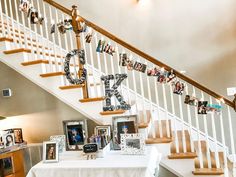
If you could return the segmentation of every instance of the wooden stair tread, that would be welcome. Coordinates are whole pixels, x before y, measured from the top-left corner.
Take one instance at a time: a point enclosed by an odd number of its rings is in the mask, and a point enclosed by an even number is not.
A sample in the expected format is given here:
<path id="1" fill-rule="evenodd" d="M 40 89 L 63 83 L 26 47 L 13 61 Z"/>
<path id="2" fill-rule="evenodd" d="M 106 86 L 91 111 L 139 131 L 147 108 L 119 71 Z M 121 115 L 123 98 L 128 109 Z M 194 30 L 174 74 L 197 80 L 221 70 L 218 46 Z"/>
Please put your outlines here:
<path id="1" fill-rule="evenodd" d="M 38 64 L 49 64 L 49 60 L 41 59 L 37 59 L 39 60 L 35 60 L 26 62 L 22 62 L 21 65 L 26 66 L 28 66 Z M 57 63 L 54 61 L 52 61 L 52 64 L 56 64 Z M 62 65 L 62 63 L 61 62 L 57 62 L 59 64 L 57 65 Z M 73 67 L 75 65 L 71 64 L 69 65 Z M 77 67 L 80 65 L 76 65 Z"/>
<path id="2" fill-rule="evenodd" d="M 13 42 L 13 39 L 8 37 L 0 37 L 0 42 L 6 41 L 11 42 Z"/>
<path id="3" fill-rule="evenodd" d="M 92 98 L 80 99 L 79 101 L 82 103 L 89 102 L 102 101 L 106 98 L 104 97 L 95 97 L 97 98 Z"/>
<path id="4" fill-rule="evenodd" d="M 224 174 L 224 170 L 220 168 L 221 169 L 212 168 L 210 169 L 206 168 L 203 168 L 199 169 L 195 169 L 192 173 L 195 175 L 223 175 Z"/>
<path id="5" fill-rule="evenodd" d="M 171 153 L 171 155 L 168 155 L 168 158 L 171 159 L 189 159 L 196 158 L 197 157 L 197 153 L 195 152 L 186 152 L 184 153 Z"/>
<path id="6" fill-rule="evenodd" d="M 149 138 L 145 140 L 146 144 L 157 144 L 164 143 L 168 143 L 172 142 L 172 137 L 168 138 L 169 137 L 164 137 L 162 138 Z"/>
<path id="7" fill-rule="evenodd" d="M 145 112 L 143 111 L 139 111 L 139 115 L 138 113 L 139 117 L 138 116 L 139 119 L 139 124 L 138 128 L 147 128 L 150 122 L 151 118 L 151 111 L 149 110 L 145 110 Z M 144 119 L 144 114 L 146 114 L 147 118 L 147 119 L 146 123 Z"/>
<path id="8" fill-rule="evenodd" d="M 50 73 L 40 74 L 40 76 L 45 78 L 46 77 L 60 76 L 65 74 L 65 72 L 54 72 Z"/>
<path id="9" fill-rule="evenodd" d="M 116 110 L 112 111 L 106 111 L 100 112 L 100 114 L 105 116 L 106 115 L 110 115 L 121 114 L 125 113 L 125 110 Z"/>
<path id="10" fill-rule="evenodd" d="M 7 54 L 13 54 L 23 52 L 29 53 L 32 51 L 29 49 L 23 48 L 19 48 L 17 49 L 7 50 L 2 53 Z"/>
<path id="11" fill-rule="evenodd" d="M 77 85 L 70 85 L 64 86 L 60 86 L 59 89 L 63 90 L 72 89 L 81 88 L 85 85 L 84 84 L 81 84 Z"/>

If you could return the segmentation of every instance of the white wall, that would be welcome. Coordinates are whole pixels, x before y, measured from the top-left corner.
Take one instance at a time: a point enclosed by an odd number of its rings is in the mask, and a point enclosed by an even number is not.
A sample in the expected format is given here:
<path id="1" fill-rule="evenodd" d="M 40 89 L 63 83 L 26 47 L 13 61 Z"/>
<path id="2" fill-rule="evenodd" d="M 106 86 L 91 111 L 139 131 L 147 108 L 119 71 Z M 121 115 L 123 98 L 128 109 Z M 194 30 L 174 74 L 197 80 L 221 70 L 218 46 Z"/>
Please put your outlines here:
<path id="1" fill-rule="evenodd" d="M 55 0 L 59 3 L 69 8 L 74 4 L 79 5 L 80 12 L 82 16 L 109 31 L 122 39 L 171 66 L 179 70 L 186 70 L 188 75 L 222 95 L 226 95 L 226 88 L 232 86 L 236 86 L 234 76 L 236 64 L 235 60 L 236 54 L 236 18 L 235 14 L 236 8 L 236 0 L 206 0 L 202 1 L 190 0 L 140 0 L 140 4 L 133 0 L 93 0 L 89 1 L 85 0 Z"/>
<path id="2" fill-rule="evenodd" d="M 63 129 L 62 120 L 75 120 L 87 118 L 80 113 L 64 103 L 49 93 L 25 78 L 14 70 L 10 68 L 4 64 L 0 62 L 0 91 L 5 88 L 11 88 L 13 92 L 13 96 L 9 98 L 3 98 L 0 94 L 0 114 L 9 117 L 4 120 L 0 120 L 0 130 L 11 128 L 23 128 L 23 133 L 24 139 L 30 143 L 39 143 L 43 141 L 48 140 L 51 135 L 64 134 Z M 89 134 L 91 135 L 94 129 L 95 123 L 88 119 Z"/>

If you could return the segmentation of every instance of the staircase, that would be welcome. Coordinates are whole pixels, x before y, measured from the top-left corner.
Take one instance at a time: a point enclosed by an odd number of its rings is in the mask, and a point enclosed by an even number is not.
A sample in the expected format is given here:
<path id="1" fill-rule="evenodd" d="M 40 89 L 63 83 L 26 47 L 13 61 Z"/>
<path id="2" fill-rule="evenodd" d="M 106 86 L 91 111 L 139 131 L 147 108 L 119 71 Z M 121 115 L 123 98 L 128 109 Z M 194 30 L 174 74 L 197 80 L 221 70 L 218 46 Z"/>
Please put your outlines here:
<path id="1" fill-rule="evenodd" d="M 139 131 L 145 133 L 146 137 L 146 143 L 156 147 L 164 155 L 160 164 L 178 176 L 189 177 L 196 175 L 206 176 L 210 175 L 231 177 L 236 175 L 234 170 L 236 159 L 230 158 L 230 155 L 235 154 L 235 141 L 234 137 L 236 132 L 233 128 L 232 122 L 232 118 L 235 114 L 232 102 L 212 91 L 175 70 L 174 70 L 179 80 L 185 83 L 185 92 L 182 96 L 174 94 L 170 84 L 160 84 L 156 82 L 156 78 L 134 70 L 130 71 L 125 67 L 119 66 L 119 53 L 127 53 L 129 57 L 145 64 L 150 68 L 157 67 L 162 67 L 170 71 L 172 68 L 139 50 L 82 17 L 76 18 L 75 14 L 70 10 L 51 0 L 44 0 L 32 1 L 33 5 L 38 11 L 46 19 L 42 25 L 32 25 L 29 20 L 23 12 L 18 11 L 19 4 L 18 0 L 1 0 L 0 7 L 0 61 L 6 64 L 33 82 L 83 114 L 89 118 L 100 124 L 111 124 L 112 116 L 117 115 L 126 115 L 137 114 L 139 121 Z M 118 73 L 128 73 L 128 78 L 124 80 L 119 88 L 123 96 L 125 101 L 131 105 L 131 109 L 127 111 L 122 110 L 110 111 L 101 111 L 104 104 L 104 85 L 100 78 L 102 75 L 115 74 Z M 79 68 L 87 68 L 87 81 L 83 84 L 75 85 L 71 85 L 66 78 L 63 66 L 66 54 L 70 51 L 79 48 L 85 51 L 86 64 L 82 66 L 76 57 L 72 58 L 70 65 L 71 74 L 75 77 L 80 76 Z M 183 104 L 185 95 L 192 95 L 203 100 L 207 100 L 211 104 L 222 104 L 222 113 L 219 115 L 212 114 L 202 115 L 198 115 L 197 108 L 189 105 Z M 67 31 L 64 35 L 57 32 L 50 34 L 50 28 L 51 24 L 59 22 L 60 19 L 72 19 L 85 23 L 88 27 L 88 31 L 76 35 L 73 31 Z M 104 40 L 116 48 L 116 53 L 112 56 L 105 53 L 97 53 L 96 49 L 99 39 Z M 86 43 L 85 35 L 92 30 L 93 36 L 91 43 Z M 117 100 L 112 97 L 112 104 L 117 105 Z M 74 21 L 77 25 L 81 25 L 81 23 Z"/>

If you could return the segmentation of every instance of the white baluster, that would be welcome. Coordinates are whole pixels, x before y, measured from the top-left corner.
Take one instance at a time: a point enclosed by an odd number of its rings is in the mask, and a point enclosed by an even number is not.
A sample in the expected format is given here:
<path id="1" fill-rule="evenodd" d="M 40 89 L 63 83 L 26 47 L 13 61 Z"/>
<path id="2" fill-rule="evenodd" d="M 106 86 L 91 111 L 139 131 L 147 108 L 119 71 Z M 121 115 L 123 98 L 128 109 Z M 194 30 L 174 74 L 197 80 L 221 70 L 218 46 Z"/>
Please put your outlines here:
<path id="1" fill-rule="evenodd" d="M 215 147 L 215 154 L 216 168 L 220 168 L 219 156 L 218 152 L 218 148 L 217 139 L 215 125 L 215 118 L 214 113 L 211 114 L 212 128 L 214 141 Z M 210 103 L 212 106 L 212 98 L 210 95 Z"/>
<path id="2" fill-rule="evenodd" d="M 182 104 L 182 98 L 181 100 L 182 96 L 183 95 L 178 95 L 179 104 L 180 116 L 182 128 L 182 139 L 183 147 L 183 151 L 185 154 L 187 150 L 186 149 L 186 140 L 185 135 L 184 122 L 183 113 L 182 106 L 183 102 Z"/>
<path id="3" fill-rule="evenodd" d="M 220 124 L 221 138 L 223 146 L 224 163 L 224 167 L 226 172 L 228 172 L 228 162 L 226 148 L 225 139 L 225 135 L 224 131 L 225 133 L 224 127 L 223 116 L 223 112 L 220 113 L 220 118 L 219 118 L 220 120 Z M 220 101 L 219 100 L 219 105 L 222 106 Z"/>
<path id="4" fill-rule="evenodd" d="M 156 77 L 153 77 L 153 79 L 155 90 L 155 98 L 158 109 L 157 108 L 158 123 L 158 127 L 160 138 L 164 137 L 163 136 L 162 126 L 161 122 L 160 109 L 159 102 L 159 98 L 157 84 L 158 84 L 157 81 Z M 152 130 L 152 135 L 155 135 L 154 138 L 157 138 L 156 135 L 155 129 Z M 154 126 L 155 121 L 153 119 L 152 125 Z M 151 67 L 155 68 L 156 66 L 154 65 Z"/>
<path id="5" fill-rule="evenodd" d="M 235 151 L 234 138 L 233 127 L 231 114 L 230 109 L 230 108 L 227 104 L 228 119 L 229 126 L 230 138 L 231 149 L 231 153 L 233 156 L 233 166 L 235 169 L 236 160 L 235 155 L 236 157 Z M 233 172 L 235 173 L 235 171 Z M 236 175 L 236 174 L 233 174 L 235 175 Z"/>
<path id="6" fill-rule="evenodd" d="M 5 29 L 4 19 L 3 14 L 2 3 L 0 3 L 0 17 L 1 23 L 2 35 L 1 35 L 3 38 L 6 34 Z"/>
<path id="7" fill-rule="evenodd" d="M 41 40 L 42 52 L 43 59 L 45 60 L 47 59 L 46 57 L 45 48 L 45 44 L 43 36 L 43 29 L 42 25 L 39 25 L 40 31 L 41 37 L 40 35 Z M 39 3 L 39 0 L 37 2 L 37 8 L 39 16 L 40 17 L 42 16 Z M 46 73 L 47 72 L 46 69 L 46 65 L 44 62 L 42 65 L 42 73 Z M 49 54 L 50 57 L 50 50 L 48 50 Z M 36 46 L 38 47 L 41 45 Z M 38 50 L 41 48 L 36 49 Z M 45 26 L 47 25 L 45 24 L 44 24 Z M 40 43 L 40 40 L 39 41 Z"/>
<path id="8" fill-rule="evenodd" d="M 59 44 L 59 49 L 60 53 L 59 51 L 60 56 L 59 59 L 61 63 L 60 68 L 59 66 L 59 71 L 63 71 L 63 64 L 64 62 L 62 57 L 63 55 L 62 46 L 61 39 L 61 35 L 58 31 L 57 35 L 58 34 L 57 36 Z M 59 10 L 55 9 L 56 18 L 56 22 L 60 21 L 59 20 L 58 15 L 58 11 Z M 57 55 L 55 55 L 55 61 L 59 60 L 57 59 Z"/>
<path id="9" fill-rule="evenodd" d="M 200 168 L 203 168 L 203 158 L 201 144 L 200 130 L 199 127 L 199 122 L 198 118 L 199 119 L 197 107 L 195 107 L 195 114 L 196 126 L 197 130 L 198 142 L 198 154 L 199 152 L 198 156 L 200 164 Z M 194 85 L 193 88 L 193 96 L 196 97 L 196 93 Z"/>
<path id="10" fill-rule="evenodd" d="M 170 136 L 169 121 L 168 116 L 168 111 L 167 104 L 166 93 L 165 86 L 166 85 L 162 84 L 163 92 L 164 105 L 165 111 L 165 119 L 166 123 L 167 135 L 168 139 Z"/>
<path id="11" fill-rule="evenodd" d="M 190 144 L 191 152 L 194 152 L 194 147 L 193 138 L 193 134 L 192 129 L 193 131 L 192 122 L 191 113 L 190 109 L 190 105 L 188 103 L 187 106 L 187 111 L 188 119 L 189 127 L 188 127 L 190 135 Z M 187 96 L 188 95 L 189 95 L 188 89 L 188 85 L 186 83 L 185 91 Z"/>
<path id="12" fill-rule="evenodd" d="M 52 18 L 47 18 L 45 17 L 45 26 L 44 24 L 46 35 L 46 39 L 48 39 L 47 42 L 48 51 L 49 55 L 48 54 L 49 62 L 49 68 L 50 72 L 55 72 L 55 67 L 53 67 L 51 52 L 50 52 L 51 50 L 50 45 L 51 47 L 50 43 L 51 43 L 49 39 L 48 24 L 48 19 L 50 20 Z M 44 15 L 46 15 L 46 12 L 45 3 L 43 0 L 43 11 Z"/>
<path id="13" fill-rule="evenodd" d="M 179 142 L 177 132 L 177 125 L 176 121 L 177 121 L 175 117 L 174 118 L 174 126 L 175 140 L 174 138 L 175 141 L 176 153 L 179 153 Z M 175 108 L 173 94 L 172 85 L 170 84 L 169 83 L 170 89 L 171 102 L 172 108 L 172 114 L 175 115 Z"/>
<path id="14" fill-rule="evenodd" d="M 58 60 L 56 59 L 56 55 L 57 51 L 56 53 L 55 38 L 55 33 L 52 34 L 53 47 L 53 51 L 55 58 L 54 56 L 55 60 L 54 58 L 55 68 L 55 70 L 56 72 L 61 71 L 61 68 L 59 68 Z M 52 10 L 50 5 L 49 8 L 50 20 L 53 25 L 54 22 L 57 28 L 57 21 L 55 22 L 52 18 Z M 51 55 L 51 54 L 52 53 L 48 54 Z"/>
<path id="15" fill-rule="evenodd" d="M 91 62 L 92 69 L 91 72 L 92 76 L 91 76 L 93 80 L 93 83 L 97 83 L 96 82 L 96 74 L 93 55 L 92 43 L 91 45 L 92 41 L 91 39 L 91 42 L 87 45 L 89 45 L 89 50 Z M 98 96 L 99 89 L 97 85 L 95 84 L 94 89 L 95 97 L 99 97 Z M 100 77 L 99 79 L 100 87 L 102 87 L 102 83 Z M 90 33 L 92 31 L 91 27 L 90 29 Z M 83 40 L 85 40 L 84 38 L 83 36 Z M 85 41 L 84 42 L 85 44 Z M 85 46 L 84 47 L 85 49 Z M 102 95 L 102 92 L 101 93 Z"/>
<path id="16" fill-rule="evenodd" d="M 16 20 L 17 24 L 16 22 L 18 32 L 21 37 L 21 29 L 19 19 L 18 13 L 18 9 L 17 5 L 16 0 L 14 0 L 14 5 L 15 9 L 14 7 L 16 15 Z M 19 44 L 20 48 L 23 48 L 23 43 L 21 39 L 19 39 Z M 12 6 L 11 1 L 9 1 L 9 4 L 11 8 Z M 24 32 L 23 38 L 25 38 L 25 34 L 26 35 Z M 11 9 L 11 13 L 13 14 L 12 11 L 12 7 Z M 13 15 L 12 16 L 13 19 Z M 15 23 L 14 21 L 13 23 Z"/>
<path id="17" fill-rule="evenodd" d="M 210 149 L 209 151 L 210 147 L 209 144 L 208 131 L 207 122 L 206 118 L 207 119 L 206 115 L 202 115 L 203 117 L 205 136 L 206 144 L 206 152 L 208 164 L 208 168 L 211 168 L 211 162 Z M 203 91 L 201 91 L 201 96 L 203 102 L 204 100 L 204 96 Z"/>
<path id="18" fill-rule="evenodd" d="M 6 0 L 4 0 L 4 5 L 6 17 L 7 29 L 7 33 L 8 33 L 7 37 L 12 38 L 11 35 L 10 28 L 9 19 L 9 15 L 8 11 L 7 4 Z M 13 31 L 13 40 L 17 39 L 15 37 L 15 33 L 14 29 L 12 29 Z"/>

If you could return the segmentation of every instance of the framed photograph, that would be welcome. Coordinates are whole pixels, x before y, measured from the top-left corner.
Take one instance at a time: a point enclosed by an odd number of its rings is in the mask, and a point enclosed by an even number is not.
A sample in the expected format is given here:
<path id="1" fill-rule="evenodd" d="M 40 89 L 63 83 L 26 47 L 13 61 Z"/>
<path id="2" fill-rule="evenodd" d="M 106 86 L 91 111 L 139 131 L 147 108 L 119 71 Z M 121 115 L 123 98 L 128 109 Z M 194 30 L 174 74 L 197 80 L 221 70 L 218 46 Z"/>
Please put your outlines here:
<path id="1" fill-rule="evenodd" d="M 111 138 L 111 126 L 109 125 L 104 125 L 102 126 L 96 126 L 95 129 L 95 133 L 94 131 L 95 136 L 99 136 L 101 141 L 98 145 L 100 146 L 98 147 L 102 149 L 103 148 L 110 142 Z"/>
<path id="2" fill-rule="evenodd" d="M 43 142 L 43 162 L 45 163 L 54 162 L 58 162 L 59 160 L 58 144 L 57 142 L 47 141 L 48 142 Z"/>
<path id="3" fill-rule="evenodd" d="M 143 134 L 121 134 L 121 150 L 122 154 L 137 155 L 141 155 L 145 153 L 145 139 Z"/>
<path id="4" fill-rule="evenodd" d="M 50 141 L 57 142 L 58 144 L 58 152 L 61 153 L 65 151 L 66 149 L 66 139 L 65 135 L 53 135 L 55 136 L 50 136 Z"/>
<path id="5" fill-rule="evenodd" d="M 3 140 L 6 148 L 9 147 L 14 146 L 15 145 L 14 141 L 15 143 L 14 133 L 7 133 L 6 135 L 5 133 Z"/>
<path id="6" fill-rule="evenodd" d="M 120 150 L 120 145 L 121 139 L 120 141 L 121 134 L 136 133 L 138 132 L 138 126 L 137 119 L 137 115 L 130 115 L 128 116 L 119 116 L 113 117 L 112 123 L 113 131 L 112 149 L 116 150 Z"/>
<path id="7" fill-rule="evenodd" d="M 86 120 L 74 120 L 70 121 L 63 121 L 64 132 L 66 137 L 66 150 L 69 151 L 77 150 L 81 150 L 83 149 L 83 145 L 87 143 L 87 137 L 88 139 L 87 130 L 87 124 Z"/>
<path id="8" fill-rule="evenodd" d="M 207 114 L 207 107 L 208 101 L 198 101 L 198 114 Z"/>
<path id="9" fill-rule="evenodd" d="M 14 128 L 13 130 L 15 142 L 15 144 L 20 144 L 24 142 L 23 138 L 22 129 L 20 128 Z"/>

